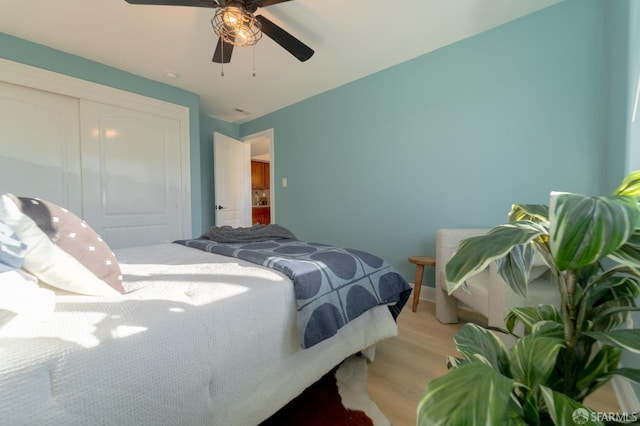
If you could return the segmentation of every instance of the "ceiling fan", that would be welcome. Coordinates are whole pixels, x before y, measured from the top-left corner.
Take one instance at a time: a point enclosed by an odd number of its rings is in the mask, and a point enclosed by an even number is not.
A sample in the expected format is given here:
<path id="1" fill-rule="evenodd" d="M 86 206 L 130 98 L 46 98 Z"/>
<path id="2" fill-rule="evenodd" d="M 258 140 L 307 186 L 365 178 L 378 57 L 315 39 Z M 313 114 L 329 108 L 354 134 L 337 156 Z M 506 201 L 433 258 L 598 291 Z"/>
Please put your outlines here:
<path id="1" fill-rule="evenodd" d="M 229 63 L 234 46 L 250 46 L 256 44 L 263 33 L 269 37 L 302 62 L 306 61 L 314 54 L 313 50 L 286 31 L 262 15 L 255 15 L 256 9 L 284 2 L 291 0 L 124 0 L 128 3 L 140 5 L 158 5 L 203 7 L 217 9 L 216 13 L 211 20 L 214 30 L 219 38 L 212 61 L 218 63 Z"/>

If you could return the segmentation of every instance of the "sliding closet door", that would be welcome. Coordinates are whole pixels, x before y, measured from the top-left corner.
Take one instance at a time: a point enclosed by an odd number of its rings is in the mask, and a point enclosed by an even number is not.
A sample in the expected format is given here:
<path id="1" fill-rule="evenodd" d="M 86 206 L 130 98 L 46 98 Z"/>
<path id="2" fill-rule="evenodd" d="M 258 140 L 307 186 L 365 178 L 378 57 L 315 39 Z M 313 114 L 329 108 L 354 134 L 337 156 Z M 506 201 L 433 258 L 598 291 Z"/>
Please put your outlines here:
<path id="1" fill-rule="evenodd" d="M 0 193 L 12 193 L 19 196 L 39 197 L 63 206 L 77 214 L 82 216 L 80 149 L 79 136 L 78 99 L 62 95 L 12 84 L 0 82 Z"/>
<path id="2" fill-rule="evenodd" d="M 86 219 L 113 248 L 125 247 L 163 242 L 182 238 L 182 204 L 190 201 L 182 198 L 180 121 L 170 118 L 94 102 L 80 100 L 84 211 Z"/>

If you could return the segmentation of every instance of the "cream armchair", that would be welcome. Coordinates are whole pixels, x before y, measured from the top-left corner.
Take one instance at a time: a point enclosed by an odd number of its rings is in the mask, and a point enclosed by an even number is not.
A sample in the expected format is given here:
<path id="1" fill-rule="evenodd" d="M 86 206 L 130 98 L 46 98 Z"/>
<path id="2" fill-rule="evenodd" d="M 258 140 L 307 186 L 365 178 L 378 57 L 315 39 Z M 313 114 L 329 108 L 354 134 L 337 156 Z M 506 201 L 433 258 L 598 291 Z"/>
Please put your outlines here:
<path id="1" fill-rule="evenodd" d="M 450 296 L 447 292 L 445 276 L 445 267 L 461 240 L 487 233 L 490 229 L 441 229 L 437 231 L 436 244 L 436 318 L 443 323 L 458 323 L 458 303 L 461 302 L 487 318 L 488 326 L 493 327 L 505 328 L 504 319 L 507 313 L 507 308 L 517 306 L 536 306 L 540 304 L 552 304 L 558 307 L 559 301 L 558 289 L 547 279 L 549 270 L 540 257 L 535 261 L 531 273 L 527 300 L 513 291 L 504 282 L 497 273 L 496 265 L 492 262 L 486 269 L 467 280 L 470 294 L 459 288 Z"/>

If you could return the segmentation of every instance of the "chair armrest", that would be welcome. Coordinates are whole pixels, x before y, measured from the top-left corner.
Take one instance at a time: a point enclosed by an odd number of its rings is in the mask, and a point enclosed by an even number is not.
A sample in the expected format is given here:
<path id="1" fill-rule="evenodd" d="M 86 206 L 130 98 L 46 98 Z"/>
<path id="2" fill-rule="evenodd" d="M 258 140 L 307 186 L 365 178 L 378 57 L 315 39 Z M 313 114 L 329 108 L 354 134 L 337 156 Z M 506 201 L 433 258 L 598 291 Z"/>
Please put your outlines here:
<path id="1" fill-rule="evenodd" d="M 436 236 L 436 265 L 435 270 L 436 312 L 436 316 L 439 321 L 443 323 L 453 323 L 458 322 L 458 301 L 456 297 L 448 295 L 445 274 L 445 266 L 457 248 L 461 240 L 474 236 L 485 234 L 489 229 L 479 229 L 471 228 L 467 229 L 460 228 L 456 229 L 438 229 Z"/>

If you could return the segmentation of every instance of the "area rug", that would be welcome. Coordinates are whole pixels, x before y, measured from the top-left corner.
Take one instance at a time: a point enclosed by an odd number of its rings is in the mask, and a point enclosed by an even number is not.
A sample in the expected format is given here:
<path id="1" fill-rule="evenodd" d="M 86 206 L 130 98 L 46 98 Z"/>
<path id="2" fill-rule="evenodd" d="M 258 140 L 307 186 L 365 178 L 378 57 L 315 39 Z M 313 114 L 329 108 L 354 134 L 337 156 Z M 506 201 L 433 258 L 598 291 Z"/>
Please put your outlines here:
<path id="1" fill-rule="evenodd" d="M 390 426 L 390 422 L 370 398 L 367 389 L 367 361 L 365 357 L 356 355 L 349 358 L 324 376 L 275 414 L 259 426 Z"/>

